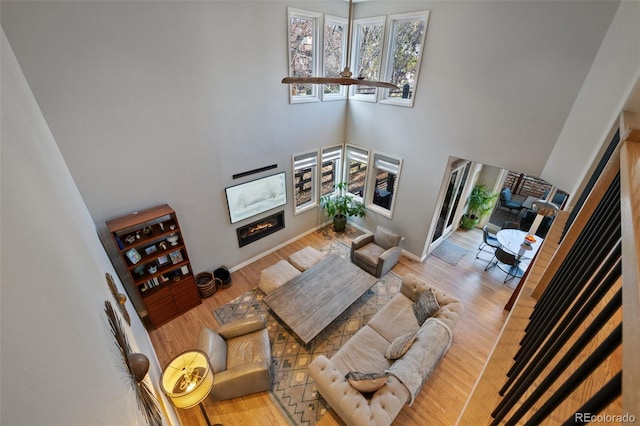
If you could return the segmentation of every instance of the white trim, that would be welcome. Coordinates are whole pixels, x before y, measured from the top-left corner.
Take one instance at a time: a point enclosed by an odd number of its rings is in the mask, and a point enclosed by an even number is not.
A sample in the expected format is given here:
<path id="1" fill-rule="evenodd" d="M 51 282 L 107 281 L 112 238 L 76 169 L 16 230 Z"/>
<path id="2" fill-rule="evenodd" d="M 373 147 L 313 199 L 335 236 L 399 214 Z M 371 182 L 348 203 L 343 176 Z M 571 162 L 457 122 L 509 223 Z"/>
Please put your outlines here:
<path id="1" fill-rule="evenodd" d="M 291 7 L 287 7 L 287 58 L 288 60 L 287 67 L 289 75 L 291 75 L 291 51 L 290 32 L 291 18 L 309 19 L 314 22 L 312 36 L 313 63 L 312 66 L 312 75 L 319 75 L 320 70 L 322 70 L 322 51 L 319 46 L 322 46 L 322 38 L 320 28 L 324 28 L 322 21 L 323 16 L 321 13 L 304 10 Z M 288 87 L 289 100 L 290 104 L 316 102 L 320 102 L 320 96 L 319 89 L 317 84 L 312 84 L 312 94 L 307 96 L 296 96 L 292 95 L 291 84 Z"/>
<path id="2" fill-rule="evenodd" d="M 367 189 L 365 207 L 370 210 L 390 219 L 392 218 L 397 198 L 397 191 L 399 187 L 399 182 L 403 159 L 392 155 L 380 152 L 374 150 L 370 160 L 370 165 L 368 166 Z M 389 210 L 373 203 L 375 188 L 375 184 L 376 174 L 375 170 L 369 174 L 370 169 L 379 169 L 395 175 L 395 181 Z"/>
<path id="3" fill-rule="evenodd" d="M 343 174 L 344 152 L 344 145 L 333 145 L 320 148 L 319 153 L 318 182 L 318 193 L 320 197 L 328 195 L 331 196 L 335 194 L 336 190 L 335 186 L 340 182 Z M 334 167 L 334 193 L 322 194 L 322 166 L 325 161 L 334 161 L 339 160 L 336 167 Z M 329 151 L 328 158 L 324 158 L 324 152 Z"/>
<path id="4" fill-rule="evenodd" d="M 322 70 L 322 75 L 326 77 L 324 68 L 325 54 L 325 46 L 327 25 L 334 24 L 340 25 L 340 24 L 344 25 L 344 30 L 342 42 L 342 53 L 340 72 L 344 68 L 346 60 L 347 27 L 348 21 L 346 18 L 338 17 L 330 15 L 324 15 L 324 22 L 322 28 L 322 45 L 321 54 L 323 63 Z M 324 91 L 324 84 L 320 90 L 321 100 L 324 101 L 343 101 L 347 100 L 348 89 L 347 86 L 340 86 L 340 92 L 335 94 L 334 93 L 326 94 Z"/>
<path id="5" fill-rule="evenodd" d="M 299 214 L 317 206 L 318 204 L 318 162 L 319 150 L 314 150 L 292 155 L 291 159 L 292 163 L 292 192 L 294 215 Z M 312 168 L 314 168 L 316 169 L 311 172 L 311 200 L 301 205 L 296 205 L 296 171 Z"/>
<path id="6" fill-rule="evenodd" d="M 393 56 L 393 49 L 395 42 L 395 29 L 397 23 L 416 20 L 423 19 L 425 23 L 421 41 L 416 70 L 414 77 L 414 86 L 412 89 L 412 94 L 409 99 L 397 98 L 390 98 L 388 89 L 381 90 L 381 98 L 380 103 L 408 107 L 413 107 L 419 77 L 419 73 L 421 66 L 421 62 L 424 55 L 427 27 L 428 29 L 429 10 L 423 11 L 391 15 L 389 17 L 390 27 L 386 52 L 384 75 L 387 81 L 391 79 L 391 75 Z"/>
<path id="7" fill-rule="evenodd" d="M 364 202 L 367 193 L 370 165 L 370 151 L 365 148 L 349 144 L 345 144 L 345 158 L 343 168 L 343 181 L 346 181 L 349 185 L 349 163 L 351 159 L 366 165 L 365 180 L 362 197 L 351 193 L 356 200 Z"/>
<path id="8" fill-rule="evenodd" d="M 377 72 L 378 76 L 378 80 L 382 80 L 382 69 L 385 41 L 385 27 L 386 17 L 384 16 L 358 19 L 354 20 L 354 30 L 352 44 L 352 58 L 350 68 L 356 78 L 360 72 L 358 65 L 360 54 L 359 43 L 360 45 L 360 28 L 364 26 L 370 26 L 381 25 L 380 55 L 380 59 Z M 374 88 L 374 94 L 357 94 L 355 89 L 359 86 L 351 85 L 349 93 L 349 98 L 355 100 L 371 102 L 377 102 L 379 92 L 378 88 Z"/>

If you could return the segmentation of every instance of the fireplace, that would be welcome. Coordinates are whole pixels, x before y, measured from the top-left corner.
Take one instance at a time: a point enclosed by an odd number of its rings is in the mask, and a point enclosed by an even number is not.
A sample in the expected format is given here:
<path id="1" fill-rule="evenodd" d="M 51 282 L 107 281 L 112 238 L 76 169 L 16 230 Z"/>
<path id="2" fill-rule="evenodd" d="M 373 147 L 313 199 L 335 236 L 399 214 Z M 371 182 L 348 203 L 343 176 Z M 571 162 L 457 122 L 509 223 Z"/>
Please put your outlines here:
<path id="1" fill-rule="evenodd" d="M 239 247 L 242 247 L 264 237 L 284 228 L 285 227 L 284 220 L 284 211 L 281 211 L 272 215 L 236 229 L 238 239 Z"/>

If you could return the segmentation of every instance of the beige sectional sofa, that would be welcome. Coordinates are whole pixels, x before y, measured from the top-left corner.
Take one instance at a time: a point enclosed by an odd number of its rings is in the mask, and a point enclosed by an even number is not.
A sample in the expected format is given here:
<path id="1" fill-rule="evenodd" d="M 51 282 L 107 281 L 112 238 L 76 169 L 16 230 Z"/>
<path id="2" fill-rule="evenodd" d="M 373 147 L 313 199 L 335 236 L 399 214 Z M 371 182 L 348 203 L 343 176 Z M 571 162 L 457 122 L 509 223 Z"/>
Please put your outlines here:
<path id="1" fill-rule="evenodd" d="M 420 326 L 413 310 L 413 304 L 424 291 L 431 290 L 427 284 L 410 273 L 403 278 L 400 292 L 390 301 L 332 357 L 319 356 L 310 364 L 309 372 L 322 396 L 347 425 L 390 425 L 405 404 L 411 405 L 428 377 L 444 354 L 448 351 L 453 339 L 452 331 L 463 312 L 463 305 L 452 297 L 433 288 L 433 294 L 440 308 Z M 349 372 L 372 373 L 386 373 L 387 377 L 382 379 L 384 385 L 374 392 L 363 393 L 355 389 L 345 377 Z M 415 333 L 415 339 L 404 355 L 393 361 L 386 358 L 385 354 L 394 340 L 409 333 Z"/>

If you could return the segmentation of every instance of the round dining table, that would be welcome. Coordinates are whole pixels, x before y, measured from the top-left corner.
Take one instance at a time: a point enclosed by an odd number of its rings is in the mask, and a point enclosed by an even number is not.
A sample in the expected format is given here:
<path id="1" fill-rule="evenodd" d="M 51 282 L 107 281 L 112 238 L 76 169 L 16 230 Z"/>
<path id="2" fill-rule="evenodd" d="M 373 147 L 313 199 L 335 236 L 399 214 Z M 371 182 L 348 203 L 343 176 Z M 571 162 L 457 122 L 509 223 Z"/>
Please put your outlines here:
<path id="1" fill-rule="evenodd" d="M 516 229 L 502 229 L 495 235 L 504 250 L 520 257 L 520 259 L 532 259 L 540 247 L 544 239 L 535 235 L 536 242 L 530 244 L 525 244 L 525 238 L 527 232 Z"/>

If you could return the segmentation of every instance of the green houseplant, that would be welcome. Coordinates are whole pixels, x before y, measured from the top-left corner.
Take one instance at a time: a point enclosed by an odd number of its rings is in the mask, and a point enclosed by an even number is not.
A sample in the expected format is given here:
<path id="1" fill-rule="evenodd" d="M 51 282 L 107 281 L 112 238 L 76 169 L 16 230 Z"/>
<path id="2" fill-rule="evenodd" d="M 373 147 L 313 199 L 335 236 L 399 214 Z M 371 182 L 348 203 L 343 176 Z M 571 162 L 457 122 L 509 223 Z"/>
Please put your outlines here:
<path id="1" fill-rule="evenodd" d="M 499 195 L 488 190 L 484 184 L 476 184 L 472 190 L 468 199 L 467 212 L 462 217 L 462 227 L 467 230 L 475 228 L 478 224 L 480 220 L 491 212 L 494 206 L 495 202 Z"/>
<path id="2" fill-rule="evenodd" d="M 321 208 L 325 209 L 329 217 L 333 217 L 333 224 L 336 232 L 344 232 L 348 216 L 355 216 L 364 217 L 367 212 L 363 203 L 355 199 L 353 195 L 347 193 L 348 186 L 347 182 L 341 182 L 336 185 L 338 192 L 336 196 L 331 195 L 322 196 L 320 204 Z"/>

